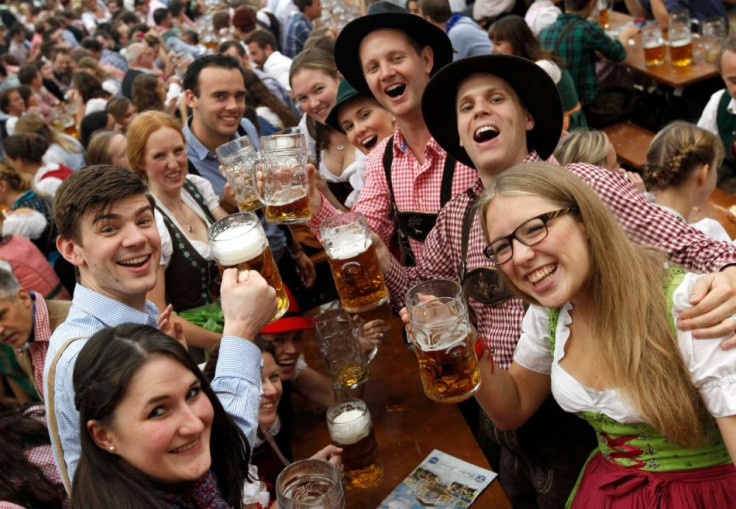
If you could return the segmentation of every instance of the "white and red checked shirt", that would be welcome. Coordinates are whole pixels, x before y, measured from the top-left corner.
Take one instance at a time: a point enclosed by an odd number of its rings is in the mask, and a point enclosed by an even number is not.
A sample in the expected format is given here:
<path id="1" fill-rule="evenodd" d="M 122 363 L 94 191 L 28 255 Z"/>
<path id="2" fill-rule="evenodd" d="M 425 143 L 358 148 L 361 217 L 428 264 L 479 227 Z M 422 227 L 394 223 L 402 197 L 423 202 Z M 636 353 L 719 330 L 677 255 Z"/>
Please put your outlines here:
<path id="1" fill-rule="evenodd" d="M 624 176 L 587 164 L 572 164 L 565 166 L 592 187 L 612 211 L 630 238 L 638 243 L 657 246 L 665 250 L 673 262 L 704 272 L 717 272 L 727 265 L 736 263 L 736 248 L 729 243 L 713 241 L 695 229 L 647 201 Z M 415 267 L 403 267 L 393 258 L 390 271 L 386 275 L 386 282 L 391 294 L 392 305 L 397 309 L 403 305 L 405 293 L 413 285 L 429 279 L 440 278 L 459 280 L 459 268 L 463 220 L 466 209 L 485 188 L 478 179 L 466 192 L 452 199 L 440 212 L 436 225 L 425 241 L 423 255 Z M 480 337 L 495 348 L 494 361 L 505 370 L 511 365 L 516 344 L 521 335 L 521 324 L 525 311 L 523 302 L 517 298 L 510 299 L 494 307 L 484 305 L 470 297 L 471 319 L 476 325 Z M 481 253 L 487 244 L 482 229 L 480 219 L 476 217 L 472 224 L 466 261 L 468 272 L 478 268 L 495 266 Z M 541 161 L 535 151 L 525 158 L 524 162 Z M 558 163 L 553 157 L 547 162 Z"/>
<path id="2" fill-rule="evenodd" d="M 420 164 L 408 146 L 398 126 L 394 130 L 393 159 L 391 174 L 395 199 L 399 211 L 423 212 L 435 214 L 441 209 L 440 196 L 443 170 L 447 154 L 434 139 L 430 138 L 424 150 L 424 163 Z M 391 199 L 383 165 L 383 158 L 388 138 L 379 143 L 366 157 L 365 185 L 361 191 L 359 198 L 352 210 L 362 212 L 366 217 L 370 229 L 381 237 L 387 246 L 392 246 L 396 225 L 392 214 Z M 478 171 L 460 163 L 456 163 L 452 186 L 451 196 L 455 196 L 469 188 L 478 178 Z M 320 209 L 308 224 L 319 236 L 318 227 L 322 221 L 339 213 L 328 200 L 323 199 Z M 422 247 L 423 243 L 410 238 L 410 245 L 418 263 L 421 259 Z"/>

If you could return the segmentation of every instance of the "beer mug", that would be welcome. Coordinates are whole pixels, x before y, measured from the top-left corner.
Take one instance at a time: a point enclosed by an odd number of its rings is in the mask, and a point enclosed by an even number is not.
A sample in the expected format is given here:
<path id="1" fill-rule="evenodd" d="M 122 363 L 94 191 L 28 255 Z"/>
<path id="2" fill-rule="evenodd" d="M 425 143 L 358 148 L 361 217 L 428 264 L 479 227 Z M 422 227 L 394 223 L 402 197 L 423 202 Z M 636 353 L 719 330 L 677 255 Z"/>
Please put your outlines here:
<path id="1" fill-rule="evenodd" d="M 334 309 L 320 314 L 313 320 L 321 354 L 325 360 L 335 390 L 346 389 L 352 389 L 368 380 L 369 376 L 369 371 L 367 359 L 363 354 L 362 347 L 358 337 L 358 329 L 348 313 L 341 309 Z"/>
<path id="2" fill-rule="evenodd" d="M 258 161 L 258 154 L 247 136 L 244 136 L 216 148 L 217 155 L 224 170 L 226 178 L 236 196 L 238 208 L 241 212 L 257 210 L 262 206 L 257 194 L 254 179 L 254 167 Z"/>
<path id="3" fill-rule="evenodd" d="M 710 63 L 715 63 L 719 56 L 727 33 L 725 23 L 725 19 L 721 17 L 715 17 L 704 20 L 702 24 L 702 35 L 701 39 L 704 48 L 706 61 Z"/>
<path id="4" fill-rule="evenodd" d="M 648 67 L 656 66 L 660 66 L 664 63 L 665 57 L 665 51 L 662 31 L 660 26 L 656 23 L 643 26 L 641 30 L 645 65 Z"/>
<path id="5" fill-rule="evenodd" d="M 318 459 L 305 459 L 291 464 L 281 471 L 276 480 L 275 488 L 279 509 L 345 509 L 344 494 L 339 470 L 329 462 Z"/>
<path id="6" fill-rule="evenodd" d="M 412 330 L 412 340 L 420 368 L 420 373 L 425 393 L 432 400 L 445 403 L 454 403 L 470 398 L 480 387 L 480 377 L 477 358 L 474 348 L 474 334 L 468 318 L 467 306 L 461 286 L 458 282 L 449 280 L 431 280 L 416 285 L 406 293 L 406 306 Z"/>
<path id="7" fill-rule="evenodd" d="M 611 9 L 611 0 L 598 0 L 597 5 L 599 26 L 604 30 L 609 30 L 609 13 Z"/>
<path id="8" fill-rule="evenodd" d="M 241 212 L 223 218 L 211 225 L 208 231 L 208 236 L 218 268 L 221 273 L 228 268 L 236 268 L 239 272 L 247 270 L 256 270 L 276 292 L 278 301 L 278 309 L 272 321 L 278 320 L 287 310 L 289 305 L 289 300 L 285 290 L 265 233 L 257 216 L 251 212 Z"/>
<path id="9" fill-rule="evenodd" d="M 320 224 L 320 234 L 343 309 L 351 313 L 360 313 L 377 307 L 388 301 L 388 292 L 364 214 L 357 212 L 348 212 L 327 219 Z"/>
<path id="10" fill-rule="evenodd" d="M 691 19 L 690 13 L 686 8 L 668 13 L 668 35 L 670 51 L 670 59 L 673 66 L 680 67 L 684 67 L 691 64 L 693 60 L 693 43 L 692 28 L 693 24 L 699 27 L 699 21 Z"/>
<path id="11" fill-rule="evenodd" d="M 373 430 L 370 412 L 365 402 L 359 399 L 349 399 L 335 404 L 328 409 L 326 416 L 328 429 L 332 443 L 343 449 L 341 457 L 346 481 L 352 486 L 362 488 L 374 485 L 383 475 L 383 468 Z"/>
<path id="12" fill-rule="evenodd" d="M 261 137 L 261 161 L 260 168 L 264 176 L 263 189 L 260 198 L 266 206 L 265 210 L 266 220 L 270 223 L 280 223 L 289 224 L 306 222 L 312 217 L 309 205 L 309 186 L 307 170 L 306 142 L 302 133 L 296 133 Z"/>

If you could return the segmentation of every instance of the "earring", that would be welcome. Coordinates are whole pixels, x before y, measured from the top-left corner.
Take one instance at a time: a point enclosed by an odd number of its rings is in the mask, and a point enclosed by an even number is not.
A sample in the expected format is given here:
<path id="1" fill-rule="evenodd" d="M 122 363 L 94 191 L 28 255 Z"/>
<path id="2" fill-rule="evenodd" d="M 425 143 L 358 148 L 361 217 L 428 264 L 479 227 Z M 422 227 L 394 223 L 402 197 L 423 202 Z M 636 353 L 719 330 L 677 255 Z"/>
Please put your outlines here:
<path id="1" fill-rule="evenodd" d="M 109 452 L 113 453 L 114 451 L 115 453 L 115 447 L 114 445 L 110 445 L 108 448 Z"/>

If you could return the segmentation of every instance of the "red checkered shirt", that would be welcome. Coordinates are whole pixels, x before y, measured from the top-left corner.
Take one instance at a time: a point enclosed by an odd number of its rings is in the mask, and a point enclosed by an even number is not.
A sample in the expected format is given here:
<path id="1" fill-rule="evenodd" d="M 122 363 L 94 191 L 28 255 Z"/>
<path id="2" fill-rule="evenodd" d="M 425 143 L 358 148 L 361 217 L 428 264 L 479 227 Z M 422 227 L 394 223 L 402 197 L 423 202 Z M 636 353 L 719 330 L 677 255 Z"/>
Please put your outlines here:
<path id="1" fill-rule="evenodd" d="M 579 176 L 594 189 L 612 211 L 631 239 L 642 244 L 657 246 L 667 251 L 672 261 L 705 272 L 719 271 L 726 265 L 736 263 L 736 248 L 729 243 L 714 241 L 672 215 L 646 201 L 641 193 L 637 191 L 628 179 L 612 172 L 587 164 L 570 164 L 566 168 Z M 423 256 L 415 268 L 402 267 L 395 258 L 386 279 L 395 309 L 402 307 L 406 290 L 419 282 L 434 278 L 459 279 L 463 217 L 467 208 L 483 190 L 483 185 L 479 179 L 470 189 L 450 201 L 441 211 L 436 225 L 425 241 Z M 521 323 L 525 311 L 523 302 L 515 297 L 496 306 L 486 306 L 470 297 L 471 319 L 476 325 L 480 337 L 495 349 L 494 358 L 499 367 L 508 368 L 512 361 L 516 344 L 521 334 Z M 467 272 L 482 267 L 495 266 L 481 253 L 486 244 L 480 221 L 476 216 L 470 232 L 467 259 Z M 527 156 L 524 162 L 540 161 L 539 156 L 534 152 Z M 552 157 L 548 162 L 558 163 Z"/>
<path id="2" fill-rule="evenodd" d="M 404 138 L 397 125 L 394 132 L 393 157 L 391 173 L 395 199 L 399 211 L 436 213 L 441 209 L 440 196 L 443 170 L 447 154 L 434 139 L 430 138 L 424 150 L 424 164 L 420 164 L 406 143 Z M 388 138 L 378 144 L 366 157 L 365 183 L 358 200 L 352 210 L 362 212 L 366 217 L 370 229 L 381 237 L 387 246 L 392 246 L 396 226 L 392 213 L 390 194 L 382 162 Z M 478 178 L 477 171 L 461 163 L 456 163 L 451 193 L 453 197 L 467 190 Z M 318 236 L 318 227 L 322 221 L 339 213 L 327 200 L 323 198 L 321 208 L 309 224 Z M 409 242 L 417 261 L 420 262 L 423 243 L 410 238 Z"/>
<path id="3" fill-rule="evenodd" d="M 35 309 L 33 329 L 33 339 L 27 352 L 30 354 L 32 369 L 33 367 L 33 379 L 36 387 L 42 399 L 44 398 L 43 373 L 45 360 L 51 334 L 48 310 L 43 297 L 37 292 L 32 292 L 35 302 Z"/>

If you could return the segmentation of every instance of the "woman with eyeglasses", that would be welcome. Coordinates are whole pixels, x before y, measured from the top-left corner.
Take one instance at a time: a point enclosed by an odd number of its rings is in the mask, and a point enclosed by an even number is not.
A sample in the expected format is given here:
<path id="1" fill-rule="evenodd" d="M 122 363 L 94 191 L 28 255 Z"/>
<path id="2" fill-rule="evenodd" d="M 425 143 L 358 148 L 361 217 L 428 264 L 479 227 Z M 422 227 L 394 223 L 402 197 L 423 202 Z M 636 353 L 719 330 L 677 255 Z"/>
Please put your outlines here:
<path id="1" fill-rule="evenodd" d="M 736 507 L 736 469 L 729 454 L 736 454 L 736 351 L 722 351 L 719 340 L 702 340 L 674 328 L 679 313 L 689 307 L 689 294 L 699 275 L 665 268 L 663 253 L 631 244 L 606 206 L 590 187 L 564 168 L 544 163 L 521 164 L 501 174 L 479 200 L 479 210 L 488 245 L 484 253 L 501 269 L 505 284 L 531 304 L 523 322 L 522 332 L 510 370 L 494 369 L 492 352 L 481 352 L 482 384 L 476 398 L 498 428 L 513 429 L 524 423 L 551 393 L 563 409 L 577 414 L 594 426 L 600 447 L 592 453 L 567 504 L 573 508 L 688 507 Z"/>

